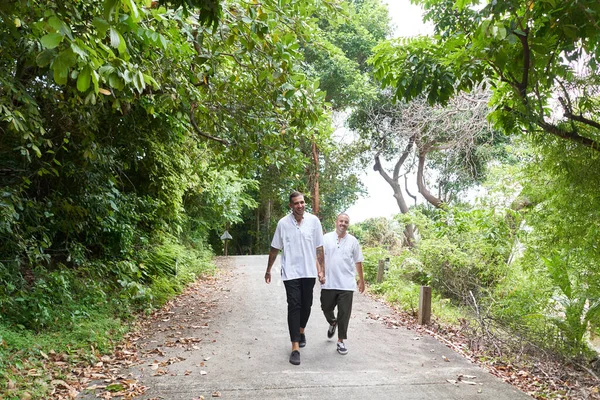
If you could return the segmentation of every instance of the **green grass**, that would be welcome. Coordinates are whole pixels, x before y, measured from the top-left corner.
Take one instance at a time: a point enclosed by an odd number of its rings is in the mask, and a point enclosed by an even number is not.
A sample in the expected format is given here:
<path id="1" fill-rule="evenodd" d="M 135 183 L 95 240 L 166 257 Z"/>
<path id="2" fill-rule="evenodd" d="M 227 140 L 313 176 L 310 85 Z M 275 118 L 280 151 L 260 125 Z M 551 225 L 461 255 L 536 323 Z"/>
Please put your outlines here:
<path id="1" fill-rule="evenodd" d="M 149 312 L 159 307 L 178 294 L 199 276 L 212 274 L 216 271 L 210 251 L 193 249 L 176 244 L 166 243 L 155 247 L 148 255 L 141 280 L 128 278 L 118 279 L 119 285 L 105 284 L 103 280 L 80 277 L 70 273 L 61 274 L 68 278 L 59 281 L 59 287 L 65 294 L 50 298 L 45 295 L 48 291 L 34 293 L 28 300 L 32 306 L 27 310 L 34 316 L 39 307 L 34 304 L 37 298 L 43 303 L 51 322 L 33 327 L 27 327 L 13 316 L 12 320 L 0 317 L 0 399 L 48 399 L 53 379 L 65 379 L 69 367 L 60 368 L 48 360 L 58 357 L 69 366 L 94 364 L 100 356 L 112 353 L 115 346 L 131 328 L 140 312 Z M 130 260 L 120 264 L 110 264 L 109 267 L 126 265 L 135 266 Z"/>
<path id="2" fill-rule="evenodd" d="M 63 379 L 61 370 L 50 370 L 46 362 L 48 356 L 55 353 L 61 355 L 62 360 L 72 365 L 82 362 L 95 362 L 97 354 L 109 353 L 115 344 L 120 341 L 129 328 L 129 324 L 107 313 L 96 313 L 82 320 L 71 328 L 61 329 L 48 333 L 37 333 L 14 326 L 0 324 L 0 398 L 7 399 L 18 399 L 27 398 L 38 399 L 47 398 L 51 379 Z"/>

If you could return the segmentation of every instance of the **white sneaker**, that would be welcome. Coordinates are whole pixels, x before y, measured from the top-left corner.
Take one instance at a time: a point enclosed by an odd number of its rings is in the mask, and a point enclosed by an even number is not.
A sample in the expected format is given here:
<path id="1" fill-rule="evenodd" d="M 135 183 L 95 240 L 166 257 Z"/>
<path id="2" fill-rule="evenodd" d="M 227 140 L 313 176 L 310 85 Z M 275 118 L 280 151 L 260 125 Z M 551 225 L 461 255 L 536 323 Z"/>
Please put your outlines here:
<path id="1" fill-rule="evenodd" d="M 345 342 L 337 342 L 337 349 L 338 353 L 342 355 L 345 355 L 349 352 L 348 351 L 344 343 Z"/>

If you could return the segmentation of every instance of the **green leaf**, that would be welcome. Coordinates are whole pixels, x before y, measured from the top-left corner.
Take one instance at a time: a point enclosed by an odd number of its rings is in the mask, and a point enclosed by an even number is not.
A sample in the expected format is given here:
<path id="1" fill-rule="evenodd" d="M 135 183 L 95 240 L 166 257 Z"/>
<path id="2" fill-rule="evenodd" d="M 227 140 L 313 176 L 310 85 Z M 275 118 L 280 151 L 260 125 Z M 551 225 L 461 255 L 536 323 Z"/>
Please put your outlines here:
<path id="1" fill-rule="evenodd" d="M 119 2 L 119 0 L 105 0 L 104 3 L 104 15 L 107 20 L 111 20 L 112 15 L 117 13 L 118 9 L 117 7 Z"/>
<path id="2" fill-rule="evenodd" d="M 62 34 L 58 33 L 50 33 L 45 35 L 40 39 L 42 46 L 43 46 L 47 49 L 52 49 L 58 46 L 62 41 L 64 37 Z"/>
<path id="3" fill-rule="evenodd" d="M 42 154 L 39 148 L 39 147 L 32 143 L 31 142 L 31 147 L 34 151 L 35 152 L 37 157 L 40 158 L 41 158 Z"/>
<path id="4" fill-rule="evenodd" d="M 69 73 L 70 68 L 75 65 L 76 61 L 76 57 L 72 50 L 69 48 L 59 53 L 53 61 L 51 67 L 54 73 L 54 79 L 57 84 L 62 85 L 66 84 L 68 79 Z"/>
<path id="5" fill-rule="evenodd" d="M 97 94 L 98 94 L 99 90 L 99 75 L 94 69 L 91 73 L 91 76 L 92 82 L 94 86 L 94 93 Z M 95 97 L 94 99 L 94 104 L 95 102 Z"/>
<path id="6" fill-rule="evenodd" d="M 77 54 L 81 58 L 85 60 L 88 58 L 88 55 L 86 51 L 77 44 L 74 42 L 71 43 L 71 48 L 75 54 Z"/>
<path id="7" fill-rule="evenodd" d="M 38 54 L 36 58 L 36 64 L 40 67 L 44 67 L 50 64 L 55 55 L 56 54 L 54 50 L 47 49 Z"/>
<path id="8" fill-rule="evenodd" d="M 91 75 L 91 68 L 87 65 L 79 74 L 79 75 L 77 79 L 77 88 L 80 92 L 84 92 L 87 91 L 90 85 Z"/>
<path id="9" fill-rule="evenodd" d="M 67 25 L 61 20 L 57 17 L 55 16 L 51 16 L 48 21 L 48 23 L 55 31 L 59 32 L 63 35 L 64 35 L 70 38 L 69 39 L 73 40 L 73 37 L 70 29 L 68 25 Z"/>
<path id="10" fill-rule="evenodd" d="M 121 55 L 125 54 L 127 51 L 127 47 L 126 42 L 120 32 L 118 32 L 119 40 L 118 50 Z"/>
<path id="11" fill-rule="evenodd" d="M 137 6 L 134 1 L 135 0 L 124 0 L 124 3 L 126 7 L 129 11 L 133 21 L 136 22 L 140 20 L 140 15 Z"/>
<path id="12" fill-rule="evenodd" d="M 139 93 L 142 93 L 145 87 L 144 77 L 141 71 L 138 71 L 134 76 L 133 82 L 135 86 Z"/>
<path id="13" fill-rule="evenodd" d="M 108 82 L 111 87 L 118 90 L 122 90 L 124 88 L 124 84 L 123 79 L 116 73 L 114 73 L 109 76 Z"/>
<path id="14" fill-rule="evenodd" d="M 97 29 L 100 36 L 100 37 L 104 36 L 110 27 L 110 25 L 106 20 L 96 17 L 95 16 L 92 22 L 92 23 L 96 28 Z"/>
<path id="15" fill-rule="evenodd" d="M 111 45 L 113 48 L 117 48 L 120 46 L 121 42 L 121 36 L 119 32 L 113 27 L 110 27 L 110 37 Z"/>

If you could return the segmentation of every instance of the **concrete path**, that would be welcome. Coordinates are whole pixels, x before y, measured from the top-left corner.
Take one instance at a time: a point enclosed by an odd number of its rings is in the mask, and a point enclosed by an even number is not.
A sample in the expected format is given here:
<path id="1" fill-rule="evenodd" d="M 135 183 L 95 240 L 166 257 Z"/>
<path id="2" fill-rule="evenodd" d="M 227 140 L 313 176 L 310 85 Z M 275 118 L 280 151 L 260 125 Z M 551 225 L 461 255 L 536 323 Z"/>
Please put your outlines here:
<path id="1" fill-rule="evenodd" d="M 327 324 L 320 309 L 318 282 L 315 289 L 315 299 L 310 320 L 306 329 L 307 345 L 301 352 L 301 366 L 294 366 L 289 363 L 290 346 L 286 318 L 285 290 L 279 274 L 279 258 L 274 268 L 273 282 L 268 286 L 263 279 L 267 256 L 240 256 L 229 258 L 229 265 L 211 304 L 187 305 L 177 313 L 200 311 L 206 320 L 204 326 L 182 326 L 184 332 L 169 328 L 167 320 L 156 332 L 172 332 L 171 338 L 190 338 L 186 348 L 164 346 L 143 364 L 128 371 L 148 389 L 142 399 L 208 399 L 219 396 L 224 399 L 407 399 L 530 399 L 530 397 L 488 373 L 429 336 L 419 336 L 406 329 L 387 329 L 382 322 L 369 317 L 368 313 L 383 315 L 392 313 L 387 307 L 363 295 L 356 293 L 347 342 L 349 353 L 344 356 L 337 354 L 335 340 L 326 338 Z M 475 376 L 467 379 L 477 384 L 459 383 L 455 385 L 446 380 L 454 380 L 461 374 Z M 156 361 L 175 360 L 157 375 Z M 149 339 L 145 346 L 155 345 L 162 341 Z"/>

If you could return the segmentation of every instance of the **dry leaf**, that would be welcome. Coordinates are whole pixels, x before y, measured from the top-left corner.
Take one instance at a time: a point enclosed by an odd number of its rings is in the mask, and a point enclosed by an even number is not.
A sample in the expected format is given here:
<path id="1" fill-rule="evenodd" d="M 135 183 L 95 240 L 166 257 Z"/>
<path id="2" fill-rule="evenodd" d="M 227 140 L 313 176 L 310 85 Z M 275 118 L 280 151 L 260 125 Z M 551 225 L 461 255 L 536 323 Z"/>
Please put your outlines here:
<path id="1" fill-rule="evenodd" d="M 212 397 L 221 397 L 221 393 L 218 391 L 212 393 Z"/>

